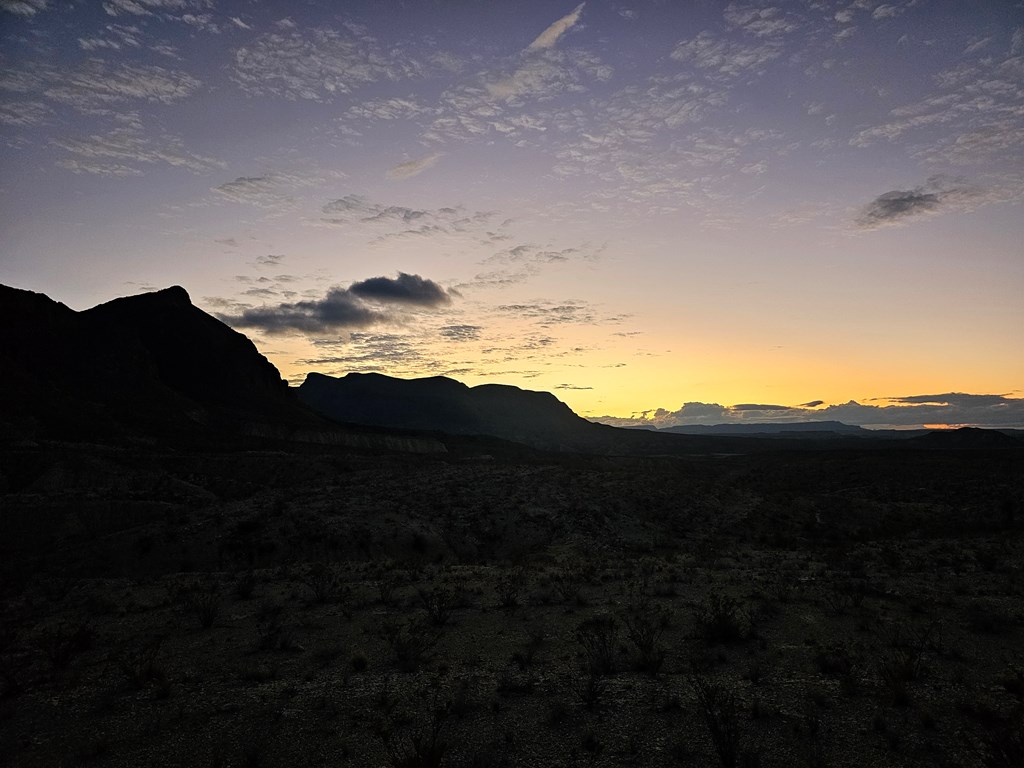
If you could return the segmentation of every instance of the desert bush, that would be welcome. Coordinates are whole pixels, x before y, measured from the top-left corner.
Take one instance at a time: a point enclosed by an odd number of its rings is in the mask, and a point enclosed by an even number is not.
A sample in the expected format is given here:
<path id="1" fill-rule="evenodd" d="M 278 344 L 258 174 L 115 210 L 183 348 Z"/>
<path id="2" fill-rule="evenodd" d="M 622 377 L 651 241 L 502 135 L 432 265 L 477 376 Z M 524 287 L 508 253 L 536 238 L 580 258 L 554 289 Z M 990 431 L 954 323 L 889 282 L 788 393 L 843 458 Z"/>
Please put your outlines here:
<path id="1" fill-rule="evenodd" d="M 95 638 L 95 632 L 91 624 L 80 622 L 75 624 L 61 623 L 42 632 L 38 638 L 38 646 L 55 670 L 66 669 L 75 657 L 91 648 Z"/>
<path id="2" fill-rule="evenodd" d="M 609 615 L 598 615 L 585 620 L 577 626 L 576 634 L 577 640 L 582 649 L 584 658 L 584 668 L 593 674 L 599 676 L 613 673 L 615 668 L 615 658 L 618 645 L 618 626 L 615 618 Z"/>
<path id="3" fill-rule="evenodd" d="M 443 705 L 433 707 L 429 717 L 416 731 L 408 735 L 406 739 L 399 742 L 389 738 L 384 739 L 390 765 L 394 768 L 437 768 L 442 765 L 446 754 L 449 750 L 448 727 L 451 711 L 450 702 Z"/>
<path id="4" fill-rule="evenodd" d="M 517 665 L 521 671 L 526 671 L 532 667 L 537 653 L 545 642 L 545 634 L 542 628 L 537 627 L 529 629 L 527 639 L 523 642 L 520 649 L 512 653 L 511 661 Z"/>
<path id="5" fill-rule="evenodd" d="M 437 627 L 441 627 L 448 623 L 452 610 L 456 607 L 457 597 L 454 591 L 446 586 L 435 586 L 428 589 L 419 589 L 417 593 L 420 604 L 426 610 L 431 622 Z"/>
<path id="6" fill-rule="evenodd" d="M 608 684 L 606 679 L 592 670 L 588 669 L 573 679 L 573 690 L 578 700 L 589 710 L 593 710 L 599 706 L 604 698 L 607 691 Z"/>
<path id="7" fill-rule="evenodd" d="M 695 608 L 694 613 L 699 633 L 709 645 L 732 643 L 746 638 L 750 632 L 750 620 L 741 609 L 739 601 L 733 597 L 719 593 L 711 593 Z"/>
<path id="8" fill-rule="evenodd" d="M 341 579 L 332 566 L 322 563 L 314 563 L 300 578 L 302 583 L 311 593 L 315 602 L 323 604 L 340 600 L 344 591 Z"/>
<path id="9" fill-rule="evenodd" d="M 293 650 L 297 647 L 292 634 L 291 629 L 285 620 L 284 606 L 270 601 L 261 601 L 256 614 L 256 649 L 268 651 L 283 650 Z"/>
<path id="10" fill-rule="evenodd" d="M 220 613 L 220 597 L 218 593 L 216 584 L 212 582 L 204 583 L 194 582 L 178 590 L 177 601 L 182 609 L 195 616 L 202 628 L 207 629 L 212 627 Z"/>
<path id="11" fill-rule="evenodd" d="M 720 684 L 698 675 L 693 675 L 690 679 L 690 684 L 696 694 L 699 711 L 706 726 L 720 765 L 724 768 L 736 768 L 739 763 L 741 752 L 741 737 L 738 707 L 734 693 Z"/>
<path id="12" fill-rule="evenodd" d="M 931 639 L 939 625 L 933 624 L 925 629 L 904 634 L 902 627 L 897 626 L 891 639 L 890 648 L 879 656 L 876 665 L 879 677 L 890 693 L 894 703 L 903 706 L 909 703 L 909 692 L 907 684 L 920 678 L 925 669 L 925 652 L 930 646 Z"/>
<path id="13" fill-rule="evenodd" d="M 565 567 L 551 576 L 551 583 L 562 602 L 583 604 L 583 592 L 584 578 L 582 572 L 575 568 Z"/>
<path id="14" fill-rule="evenodd" d="M 233 592 L 238 599 L 245 600 L 249 599 L 253 594 L 257 581 L 254 571 L 246 571 L 237 578 L 234 585 Z"/>
<path id="15" fill-rule="evenodd" d="M 856 687 L 856 675 L 862 663 L 862 658 L 859 652 L 846 643 L 839 643 L 828 647 L 818 652 L 815 658 L 816 667 L 821 674 L 839 679 L 846 693 L 852 693 Z"/>
<path id="16" fill-rule="evenodd" d="M 1018 768 L 1024 764 L 1024 706 L 1018 704 L 1009 715 L 1003 716 L 994 713 L 984 721 L 981 731 L 973 745 L 973 750 L 981 765 L 987 768 Z"/>
<path id="17" fill-rule="evenodd" d="M 158 635 L 139 644 L 126 647 L 122 652 L 118 661 L 118 665 L 123 675 L 131 687 L 137 690 L 144 690 L 153 685 L 164 694 L 169 693 L 169 687 L 165 670 L 158 664 L 157 660 L 164 638 Z"/>
<path id="18" fill-rule="evenodd" d="M 380 601 L 387 609 L 394 605 L 397 589 L 402 585 L 403 580 L 399 574 L 395 572 L 389 571 L 382 574 L 376 583 L 378 594 Z"/>
<path id="19" fill-rule="evenodd" d="M 663 664 L 666 654 L 666 650 L 660 642 L 667 623 L 660 611 L 643 612 L 639 611 L 633 611 L 626 614 L 624 618 L 627 636 L 631 642 L 636 652 L 635 666 L 639 670 L 653 676 L 657 675 Z"/>
<path id="20" fill-rule="evenodd" d="M 415 618 L 406 622 L 387 621 L 382 624 L 380 634 L 391 650 L 399 670 L 403 672 L 414 672 L 429 659 L 431 652 L 442 637 L 442 630 L 434 623 L 429 623 L 420 618 Z"/>
<path id="21" fill-rule="evenodd" d="M 500 607 L 508 611 L 513 610 L 519 606 L 522 592 L 527 580 L 525 572 L 521 569 L 516 569 L 511 572 L 505 574 L 500 577 L 496 585 L 496 590 Z"/>
<path id="22" fill-rule="evenodd" d="M 1016 622 L 1014 616 L 1003 607 L 993 603 L 975 600 L 968 605 L 968 625 L 971 630 L 977 633 L 992 634 L 998 634 L 1008 631 Z"/>

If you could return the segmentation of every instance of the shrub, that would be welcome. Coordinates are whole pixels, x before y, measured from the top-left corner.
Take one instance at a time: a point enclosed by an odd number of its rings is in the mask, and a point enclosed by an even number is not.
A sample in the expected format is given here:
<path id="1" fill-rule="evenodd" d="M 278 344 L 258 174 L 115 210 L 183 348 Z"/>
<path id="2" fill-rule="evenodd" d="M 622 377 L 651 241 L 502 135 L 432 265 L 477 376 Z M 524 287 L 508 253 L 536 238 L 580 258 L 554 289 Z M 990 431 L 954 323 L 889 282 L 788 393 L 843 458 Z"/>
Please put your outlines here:
<path id="1" fill-rule="evenodd" d="M 414 619 L 407 622 L 388 621 L 383 624 L 380 633 L 383 640 L 387 643 L 393 654 L 399 670 L 403 672 L 414 672 L 429 659 L 430 653 L 442 637 L 442 631 L 435 625 L 431 625 L 421 619 Z"/>
<path id="2" fill-rule="evenodd" d="M 220 609 L 220 599 L 215 583 L 202 584 L 195 582 L 179 590 L 178 602 L 185 611 L 194 615 L 202 628 L 207 629 L 211 628 L 219 615 Z"/>
<path id="3" fill-rule="evenodd" d="M 637 669 L 653 676 L 658 674 L 664 661 L 666 653 L 660 642 L 666 623 L 660 613 L 649 613 L 633 612 L 625 616 L 626 632 L 637 653 L 636 664 Z"/>
<path id="4" fill-rule="evenodd" d="M 500 607 L 509 611 L 513 610 L 519 606 L 521 593 L 526 580 L 525 574 L 520 568 L 510 573 L 503 575 L 497 582 L 496 589 Z"/>
<path id="5" fill-rule="evenodd" d="M 249 599 L 252 595 L 257 582 L 255 573 L 251 571 L 247 571 L 238 577 L 234 586 L 234 593 L 237 598 L 243 600 Z"/>
<path id="6" fill-rule="evenodd" d="M 697 675 L 691 677 L 690 683 L 696 695 L 699 709 L 710 736 L 716 754 L 722 768 L 736 768 L 740 755 L 740 730 L 738 709 L 734 693 L 715 683 Z"/>
<path id="7" fill-rule="evenodd" d="M 294 650 L 296 645 L 292 636 L 290 627 L 286 624 L 284 616 L 284 606 L 267 601 L 261 601 L 256 613 L 256 621 L 257 649 L 269 651 L 282 650 Z"/>
<path id="8" fill-rule="evenodd" d="M 449 743 L 445 737 L 447 721 L 451 711 L 451 704 L 435 706 L 428 721 L 416 732 L 410 735 L 407 742 L 400 745 L 387 739 L 385 745 L 389 761 L 393 768 L 437 768 L 442 764 L 449 749 Z"/>
<path id="9" fill-rule="evenodd" d="M 157 636 L 136 646 L 127 648 L 123 651 L 119 660 L 119 666 L 122 673 L 130 685 L 137 690 L 144 690 L 152 684 L 157 686 L 162 692 L 167 693 L 169 689 L 165 671 L 156 661 L 163 642 L 163 636 Z"/>
<path id="10" fill-rule="evenodd" d="M 58 670 L 67 668 L 73 659 L 90 648 L 95 638 L 95 632 L 90 624 L 82 622 L 74 625 L 62 623 L 50 629 L 42 634 L 39 639 L 40 648 L 51 664 L 53 668 Z"/>
<path id="11" fill-rule="evenodd" d="M 427 589 L 418 589 L 417 594 L 422 607 L 426 610 L 431 622 L 437 627 L 442 627 L 447 623 L 456 604 L 456 594 L 446 586 L 438 586 Z"/>
<path id="12" fill-rule="evenodd" d="M 694 610 L 699 634 L 711 645 L 732 643 L 746 638 L 750 631 L 749 617 L 741 611 L 739 601 L 732 597 L 718 593 L 714 593 L 707 596 Z"/>
<path id="13" fill-rule="evenodd" d="M 331 566 L 321 563 L 314 563 L 301 578 L 302 583 L 309 589 L 315 602 L 322 604 L 337 601 L 342 595 L 342 589 L 343 585 L 338 575 Z"/>
<path id="14" fill-rule="evenodd" d="M 618 628 L 616 620 L 611 615 L 598 615 L 585 620 L 577 626 L 576 636 L 584 654 L 584 668 L 591 673 L 598 676 L 614 673 L 616 652 L 618 645 Z"/>

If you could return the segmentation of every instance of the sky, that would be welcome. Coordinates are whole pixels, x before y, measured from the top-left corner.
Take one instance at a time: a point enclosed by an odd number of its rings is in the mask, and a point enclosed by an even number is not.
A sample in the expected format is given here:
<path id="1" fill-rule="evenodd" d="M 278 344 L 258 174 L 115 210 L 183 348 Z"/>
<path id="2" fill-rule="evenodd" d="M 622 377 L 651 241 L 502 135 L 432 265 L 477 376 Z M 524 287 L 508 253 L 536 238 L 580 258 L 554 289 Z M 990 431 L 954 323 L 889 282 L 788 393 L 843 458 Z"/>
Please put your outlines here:
<path id="1" fill-rule="evenodd" d="M 181 284 L 196 305 L 246 334 L 294 385 L 311 370 L 331 375 L 371 371 L 404 377 L 445 375 L 472 385 L 491 381 L 552 392 L 582 415 L 622 425 L 833 419 L 870 426 L 970 425 L 1024 427 L 1024 4 L 1015 0 L 789 0 L 785 2 L 480 0 L 254 2 L 246 0 L 0 0 L 0 283 L 42 292 L 77 310 L 129 294 Z"/>

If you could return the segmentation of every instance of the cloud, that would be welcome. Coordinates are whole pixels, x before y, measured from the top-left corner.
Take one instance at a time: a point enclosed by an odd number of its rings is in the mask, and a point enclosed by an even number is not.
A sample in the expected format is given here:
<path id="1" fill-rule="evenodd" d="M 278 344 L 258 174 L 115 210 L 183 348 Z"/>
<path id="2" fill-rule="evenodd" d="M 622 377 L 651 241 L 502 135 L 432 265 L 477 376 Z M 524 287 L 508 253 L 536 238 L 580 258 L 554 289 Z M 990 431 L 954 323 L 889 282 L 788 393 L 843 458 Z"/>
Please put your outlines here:
<path id="1" fill-rule="evenodd" d="M 593 390 L 593 386 L 580 386 L 568 384 L 563 384 L 555 385 L 554 389 L 559 390 L 569 390 L 580 391 Z"/>
<path id="2" fill-rule="evenodd" d="M 233 202 L 246 203 L 258 206 L 268 206 L 276 204 L 279 200 L 277 179 L 271 175 L 255 177 L 240 177 L 212 188 L 213 192 Z"/>
<path id="3" fill-rule="evenodd" d="M 106 49 L 118 51 L 127 48 L 134 49 L 142 47 L 142 30 L 137 26 L 129 26 L 114 24 L 105 25 L 101 37 L 78 38 L 79 47 L 84 50 L 91 51 Z"/>
<path id="4" fill-rule="evenodd" d="M 427 209 L 385 204 L 368 200 L 365 196 L 351 194 L 344 197 L 329 201 L 322 206 L 320 223 L 332 226 L 345 226 L 368 225 L 387 230 L 378 240 L 472 233 L 483 239 L 482 229 L 494 216 L 494 212 L 468 211 L 462 207 L 446 207 Z"/>
<path id="5" fill-rule="evenodd" d="M 441 153 L 434 153 L 425 157 L 401 163 L 393 167 L 387 171 L 387 177 L 391 179 L 404 179 L 413 177 L 434 166 L 441 157 Z"/>
<path id="6" fill-rule="evenodd" d="M 586 3 L 580 3 L 572 12 L 554 22 L 539 35 L 530 45 L 527 50 L 537 50 L 550 48 L 554 46 L 562 35 L 564 34 L 578 22 Z"/>
<path id="7" fill-rule="evenodd" d="M 759 37 L 772 37 L 784 35 L 797 29 L 798 25 L 779 8 L 775 7 L 759 7 L 734 2 L 727 6 L 723 13 L 725 20 L 729 25 L 742 30 L 747 33 Z"/>
<path id="8" fill-rule="evenodd" d="M 74 158 L 66 158 L 56 162 L 57 167 L 79 174 L 87 174 L 112 177 L 126 177 L 143 175 L 142 171 L 135 168 L 116 163 L 104 163 Z"/>
<path id="9" fill-rule="evenodd" d="M 383 303 L 395 303 L 428 307 L 436 307 L 451 304 L 450 293 L 433 281 L 414 274 L 399 272 L 398 278 L 375 277 L 352 284 L 349 289 L 351 293 L 363 299 Z"/>
<path id="10" fill-rule="evenodd" d="M 475 341 L 479 339 L 479 334 L 481 330 L 481 326 L 463 324 L 461 325 L 452 325 L 444 326 L 439 329 L 439 334 L 443 337 L 451 341 L 460 342 Z"/>
<path id="11" fill-rule="evenodd" d="M 52 100 L 70 105 L 81 110 L 93 106 L 135 100 L 169 104 L 185 99 L 201 87 L 201 82 L 189 74 L 152 65 L 136 65 L 124 63 L 112 65 L 91 58 L 76 70 L 44 70 L 44 76 L 47 82 L 44 95 Z"/>
<path id="12" fill-rule="evenodd" d="M 303 32 L 288 28 L 282 32 L 263 34 L 250 44 L 235 51 L 231 78 L 247 93 L 253 96 L 277 96 L 292 100 L 330 101 L 339 95 L 348 94 L 367 84 L 384 81 L 396 81 L 422 76 L 428 68 L 403 53 L 404 46 L 383 46 L 367 34 L 344 27 L 339 29 L 318 28 Z"/>
<path id="13" fill-rule="evenodd" d="M 926 192 L 922 187 L 906 191 L 893 191 L 882 194 L 866 206 L 858 217 L 857 222 L 861 228 L 872 229 L 891 224 L 903 219 L 934 211 L 940 206 L 940 196 L 934 192 Z"/>
<path id="14" fill-rule="evenodd" d="M 404 320 L 403 309 L 411 307 L 433 309 L 450 304 L 452 294 L 433 281 L 419 276 L 400 273 L 397 279 L 378 277 L 354 283 L 348 287 L 333 287 L 321 298 L 268 306 L 241 308 L 233 314 L 217 314 L 220 319 L 233 327 L 257 329 L 269 334 L 301 333 L 322 334 L 400 323 Z"/>
<path id="15" fill-rule="evenodd" d="M 926 184 L 910 190 L 894 190 L 880 195 L 861 209 L 855 221 L 856 225 L 862 229 L 871 230 L 902 223 L 906 220 L 937 212 L 941 207 L 965 203 L 971 199 L 979 196 L 979 191 L 960 180 L 937 176 L 929 179 Z"/>
<path id="16" fill-rule="evenodd" d="M 328 291 L 323 299 L 280 304 L 272 307 L 249 308 L 236 315 L 218 314 L 220 319 L 233 327 L 258 329 L 270 334 L 282 334 L 296 331 L 306 333 L 327 333 L 357 328 L 364 328 L 391 320 L 386 313 L 370 308 L 344 288 L 335 288 Z"/>
<path id="17" fill-rule="evenodd" d="M 30 17 L 41 11 L 45 10 L 48 4 L 48 0 L 0 0 L 0 10 L 24 17 Z"/>
<path id="18" fill-rule="evenodd" d="M 22 128 L 41 124 L 46 122 L 53 116 L 53 110 L 44 103 L 33 101 L 20 101 L 0 104 L 0 124 Z"/>
<path id="19" fill-rule="evenodd" d="M 141 172 L 137 165 L 165 164 L 186 169 L 194 173 L 204 173 L 224 165 L 220 161 L 188 151 L 179 138 L 168 134 L 148 138 L 136 130 L 129 128 L 116 130 L 104 135 L 95 134 L 83 139 L 52 139 L 50 143 L 72 154 L 74 158 L 58 161 L 57 165 L 79 172 L 87 172 L 105 175 L 136 175 Z M 117 172 L 121 167 L 127 172 Z M 125 164 L 134 163 L 134 167 Z"/>
<path id="20" fill-rule="evenodd" d="M 877 20 L 896 17 L 901 13 L 903 9 L 892 5 L 884 4 L 879 6 L 873 11 L 872 16 L 873 19 Z"/>
<path id="21" fill-rule="evenodd" d="M 538 302 L 518 304 L 509 304 L 496 306 L 494 312 L 520 318 L 533 319 L 540 327 L 548 327 L 561 324 L 590 324 L 595 321 L 595 317 L 589 305 L 580 301 L 568 301 L 566 302 Z"/>
<path id="22" fill-rule="evenodd" d="M 691 64 L 697 68 L 714 72 L 726 79 L 733 79 L 763 73 L 767 63 L 781 56 L 783 49 L 779 42 L 770 40 L 756 45 L 749 45 L 743 42 L 717 38 L 711 33 L 704 31 L 691 40 L 680 42 L 670 54 L 671 59 Z"/>
<path id="23" fill-rule="evenodd" d="M 974 426 L 993 428 L 1024 428 L 1024 398 L 1012 398 L 1005 395 L 988 395 L 957 393 L 946 393 L 883 398 L 885 405 L 863 404 L 853 400 L 820 408 L 824 401 L 813 401 L 796 407 L 743 405 L 725 406 L 715 403 L 690 402 L 674 412 L 663 408 L 636 413 L 629 417 L 599 417 L 599 421 L 620 426 L 653 426 L 662 428 L 679 425 L 712 424 L 754 424 L 808 421 L 835 421 L 872 428 L 905 428 L 929 425 Z"/>

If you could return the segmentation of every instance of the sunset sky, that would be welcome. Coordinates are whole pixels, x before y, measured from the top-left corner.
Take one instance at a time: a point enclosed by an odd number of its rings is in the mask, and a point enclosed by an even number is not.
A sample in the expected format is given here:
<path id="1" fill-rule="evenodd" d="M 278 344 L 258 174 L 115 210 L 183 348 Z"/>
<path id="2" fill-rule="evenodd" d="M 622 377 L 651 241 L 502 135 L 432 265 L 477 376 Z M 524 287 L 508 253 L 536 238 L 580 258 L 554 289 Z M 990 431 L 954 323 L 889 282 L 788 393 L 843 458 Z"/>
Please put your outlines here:
<path id="1" fill-rule="evenodd" d="M 774 3 L 480 0 L 247 2 L 240 0 L 0 0 L 0 283 L 44 293 L 77 309 L 140 291 L 182 284 L 195 304 L 248 335 L 293 384 L 310 372 L 377 371 L 403 377 L 447 375 L 470 384 L 497 382 L 553 392 L 583 416 L 666 424 L 833 418 L 872 426 L 942 424 L 1024 427 L 1024 4 L 1011 0 L 778 0 Z"/>

